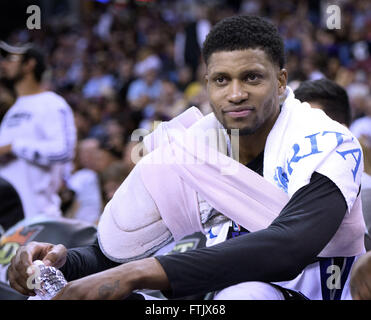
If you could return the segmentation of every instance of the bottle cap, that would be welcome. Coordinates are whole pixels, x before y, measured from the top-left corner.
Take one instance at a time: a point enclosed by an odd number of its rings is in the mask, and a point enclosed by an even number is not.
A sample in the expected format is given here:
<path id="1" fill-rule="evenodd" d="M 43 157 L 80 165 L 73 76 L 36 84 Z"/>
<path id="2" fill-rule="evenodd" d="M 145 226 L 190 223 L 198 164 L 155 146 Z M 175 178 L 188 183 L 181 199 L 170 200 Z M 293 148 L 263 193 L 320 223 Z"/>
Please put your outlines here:
<path id="1" fill-rule="evenodd" d="M 44 266 L 44 263 L 40 260 L 35 260 L 34 262 L 33 260 L 33 265 L 40 266 Z"/>

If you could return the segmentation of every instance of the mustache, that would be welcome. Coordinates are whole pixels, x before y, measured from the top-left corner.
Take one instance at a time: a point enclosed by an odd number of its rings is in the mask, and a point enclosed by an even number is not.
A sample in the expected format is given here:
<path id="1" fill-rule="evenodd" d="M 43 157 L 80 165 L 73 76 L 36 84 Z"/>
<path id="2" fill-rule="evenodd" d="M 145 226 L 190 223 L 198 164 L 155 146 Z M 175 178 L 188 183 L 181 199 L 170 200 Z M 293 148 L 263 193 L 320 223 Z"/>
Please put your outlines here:
<path id="1" fill-rule="evenodd" d="M 16 83 L 15 79 L 8 78 L 4 76 L 3 75 L 0 79 L 0 85 L 4 87 L 6 89 L 11 90 L 9 91 L 14 91 L 15 81 Z"/>

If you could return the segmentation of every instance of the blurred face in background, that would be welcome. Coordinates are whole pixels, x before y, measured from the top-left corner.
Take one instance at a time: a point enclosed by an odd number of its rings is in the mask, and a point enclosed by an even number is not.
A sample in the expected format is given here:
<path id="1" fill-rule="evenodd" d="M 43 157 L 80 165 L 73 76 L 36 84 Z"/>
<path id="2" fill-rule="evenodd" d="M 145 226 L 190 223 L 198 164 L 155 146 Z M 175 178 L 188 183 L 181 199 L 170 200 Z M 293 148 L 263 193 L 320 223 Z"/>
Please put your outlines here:
<path id="1" fill-rule="evenodd" d="M 89 169 L 95 171 L 97 171 L 98 167 L 98 160 L 99 160 L 97 156 L 99 153 L 99 141 L 91 138 L 92 139 L 86 139 L 81 141 L 78 146 L 77 151 L 77 160 L 80 167 Z"/>
<path id="2" fill-rule="evenodd" d="M 23 78 L 24 75 L 22 59 L 22 55 L 16 54 L 8 54 L 3 58 L 1 58 L 0 63 L 1 76 L 8 80 L 9 80 L 15 83 Z"/>
<path id="3" fill-rule="evenodd" d="M 151 69 L 147 71 L 144 74 L 144 78 L 145 82 L 149 85 L 152 85 L 155 81 L 157 77 L 157 70 L 155 69 Z"/>
<path id="4" fill-rule="evenodd" d="M 118 160 L 118 158 L 116 157 L 110 152 L 104 149 L 100 148 L 97 152 L 95 156 L 96 158 L 96 170 L 99 174 L 100 173 L 102 172 L 114 162 Z"/>

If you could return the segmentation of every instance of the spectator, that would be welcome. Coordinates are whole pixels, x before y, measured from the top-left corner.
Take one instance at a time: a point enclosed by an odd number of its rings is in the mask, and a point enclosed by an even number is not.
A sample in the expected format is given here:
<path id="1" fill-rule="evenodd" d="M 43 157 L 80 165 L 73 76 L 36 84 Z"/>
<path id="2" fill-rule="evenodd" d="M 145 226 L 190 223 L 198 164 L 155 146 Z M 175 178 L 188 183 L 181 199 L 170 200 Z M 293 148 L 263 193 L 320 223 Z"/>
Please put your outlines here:
<path id="1" fill-rule="evenodd" d="M 158 73 L 160 66 L 160 61 L 158 57 L 154 55 L 150 55 L 136 65 L 135 68 L 136 72 L 139 77 L 138 79 L 131 83 L 128 89 L 128 95 L 127 97 L 131 107 L 134 110 L 142 111 L 142 115 L 145 120 L 152 118 L 155 112 L 155 107 L 154 102 L 159 98 L 161 90 L 161 82 L 158 78 Z"/>
<path id="2" fill-rule="evenodd" d="M 0 165 L 0 176 L 9 181 L 17 191 L 21 199 L 26 218 L 41 214 L 56 216 L 61 215 L 60 202 L 58 195 L 58 190 L 62 183 L 66 164 L 73 159 L 76 136 L 76 131 L 72 111 L 64 99 L 60 96 L 50 91 L 44 91 L 41 84 L 42 75 L 46 67 L 43 55 L 39 50 L 28 46 L 14 47 L 2 42 L 0 46 L 4 57 L 1 62 L 2 71 L 5 77 L 14 82 L 17 99 L 14 104 L 8 111 L 1 122 L 0 131 L 0 156 L 3 161 Z"/>
<path id="3" fill-rule="evenodd" d="M 12 89 L 10 83 L 9 85 L 5 79 L 1 79 L 0 82 L 0 123 L 7 110 L 13 105 L 16 98 L 14 90 Z"/>
<path id="4" fill-rule="evenodd" d="M 161 85 L 162 89 L 159 99 L 157 101 L 155 108 L 155 120 L 169 120 L 183 112 L 187 106 L 186 102 L 183 97 L 183 95 L 177 88 L 175 83 L 171 81 L 167 80 L 163 80 Z"/>
<path id="5" fill-rule="evenodd" d="M 114 194 L 128 175 L 131 169 L 126 168 L 124 164 L 120 161 L 117 161 L 110 164 L 102 173 L 101 177 L 103 192 L 104 199 L 104 203 L 107 204 L 112 198 Z"/>
<path id="6" fill-rule="evenodd" d="M 91 139 L 85 139 L 78 144 L 76 161 L 75 162 L 75 167 L 73 172 L 67 181 L 66 187 L 74 193 L 74 199 L 73 204 L 65 215 L 70 218 L 73 218 L 91 223 L 96 223 L 101 213 L 102 207 L 102 202 L 100 182 L 98 174 L 93 170 L 97 167 L 94 163 L 95 158 L 95 154 L 98 149 L 98 141 Z"/>
<path id="7" fill-rule="evenodd" d="M 114 86 L 114 79 L 112 75 L 105 73 L 104 66 L 101 64 L 97 64 L 93 70 L 90 78 L 87 82 L 83 88 L 83 93 L 86 98 L 91 98 L 104 96 L 108 96 L 112 94 Z"/>

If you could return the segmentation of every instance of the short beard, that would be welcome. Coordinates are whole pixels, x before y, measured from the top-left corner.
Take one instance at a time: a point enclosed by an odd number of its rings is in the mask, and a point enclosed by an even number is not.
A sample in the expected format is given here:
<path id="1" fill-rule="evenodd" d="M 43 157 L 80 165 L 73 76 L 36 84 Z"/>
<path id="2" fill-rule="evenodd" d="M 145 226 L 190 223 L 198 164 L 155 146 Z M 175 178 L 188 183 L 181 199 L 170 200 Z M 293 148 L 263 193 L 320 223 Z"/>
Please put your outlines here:
<path id="1" fill-rule="evenodd" d="M 0 85 L 1 85 L 7 89 L 11 91 L 14 91 L 14 81 L 13 79 L 9 79 L 5 77 L 1 77 L 0 80 Z"/>
<path id="2" fill-rule="evenodd" d="M 11 78 L 5 77 L 5 76 L 1 78 L 1 83 L 2 83 L 9 89 L 13 91 L 15 91 L 15 87 L 17 83 L 21 81 L 24 77 L 24 75 L 19 69 L 15 76 Z"/>
<path id="3" fill-rule="evenodd" d="M 232 134 L 232 130 L 236 131 L 237 129 L 238 131 L 238 135 L 241 136 L 246 136 L 254 134 L 258 131 L 261 125 L 259 122 L 258 124 L 254 124 L 256 125 L 252 128 L 248 128 L 234 129 L 226 128 L 226 127 L 223 123 L 223 126 L 227 131 L 228 134 Z"/>
<path id="4" fill-rule="evenodd" d="M 231 130 L 238 130 L 239 137 L 240 136 L 247 136 L 252 135 L 259 131 L 259 129 L 261 129 L 265 122 L 258 119 L 256 120 L 259 122 L 254 123 L 254 126 L 252 127 L 243 128 L 239 129 L 227 128 L 225 124 L 223 122 L 223 127 L 227 130 L 228 134 L 231 134 Z M 270 99 L 265 103 L 263 107 L 265 109 L 268 105 L 272 105 L 271 106 L 275 103 L 275 100 L 274 99 Z M 268 121 L 268 118 L 265 120 Z"/>

